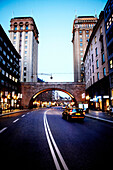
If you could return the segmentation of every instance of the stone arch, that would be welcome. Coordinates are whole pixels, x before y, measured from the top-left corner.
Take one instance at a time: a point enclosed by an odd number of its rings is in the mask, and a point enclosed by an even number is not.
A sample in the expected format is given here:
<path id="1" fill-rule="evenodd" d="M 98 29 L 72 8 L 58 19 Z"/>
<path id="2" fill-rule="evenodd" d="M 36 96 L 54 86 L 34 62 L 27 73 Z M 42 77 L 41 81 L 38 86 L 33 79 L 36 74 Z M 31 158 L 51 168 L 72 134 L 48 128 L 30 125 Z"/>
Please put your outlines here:
<path id="1" fill-rule="evenodd" d="M 53 83 L 48 82 L 38 83 L 40 82 L 33 83 L 35 82 L 22 82 L 21 85 L 21 89 L 22 97 L 21 104 L 24 108 L 28 108 L 29 106 L 30 101 L 34 99 L 32 98 L 37 94 L 38 96 L 38 94 L 48 90 L 56 90 L 54 89 L 58 90 L 63 91 L 71 96 L 76 102 L 76 103 L 80 103 L 85 101 L 85 98 L 82 98 L 82 94 L 85 93 L 85 84 L 81 83 L 71 82 L 51 82 Z"/>
<path id="2" fill-rule="evenodd" d="M 39 91 L 34 94 L 33 95 L 29 102 L 29 108 L 33 107 L 32 106 L 33 101 L 38 97 L 38 95 L 44 92 L 49 91 L 56 90 L 64 92 L 69 95 L 72 99 L 73 103 L 74 101 L 76 106 L 79 104 L 77 104 L 77 100 L 75 98 L 71 93 L 66 90 L 59 88 L 46 88 L 44 89 Z"/>

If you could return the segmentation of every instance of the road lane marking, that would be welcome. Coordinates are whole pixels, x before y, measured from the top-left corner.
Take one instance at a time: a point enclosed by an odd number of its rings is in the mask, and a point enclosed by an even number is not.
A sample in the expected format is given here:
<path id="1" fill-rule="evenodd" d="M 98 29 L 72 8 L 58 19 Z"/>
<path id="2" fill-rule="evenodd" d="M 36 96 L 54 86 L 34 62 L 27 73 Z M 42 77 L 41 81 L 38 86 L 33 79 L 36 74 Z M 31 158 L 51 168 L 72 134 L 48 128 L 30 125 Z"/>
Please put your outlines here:
<path id="1" fill-rule="evenodd" d="M 61 170 L 61 169 L 56 156 L 54 150 L 55 149 L 56 152 L 62 165 L 64 169 L 65 170 L 69 170 L 60 152 L 57 145 L 56 144 L 56 143 L 51 132 L 47 119 L 46 115 L 47 111 L 50 111 L 48 110 L 44 112 L 44 126 L 47 139 L 51 153 L 55 164 L 57 170 Z M 54 146 L 54 148 L 52 147 Z M 52 145 L 53 143 L 53 146 Z"/>
<path id="2" fill-rule="evenodd" d="M 44 123 L 45 131 L 48 143 L 52 156 L 57 170 L 61 170 L 58 162 L 53 148 L 49 135 L 47 129 L 45 117 L 44 118 Z"/>
<path id="3" fill-rule="evenodd" d="M 21 116 L 21 117 L 25 117 L 25 114 Z"/>
<path id="4" fill-rule="evenodd" d="M 30 114 L 28 111 L 27 115 Z"/>
<path id="5" fill-rule="evenodd" d="M 0 130 L 0 134 L 6 130 L 8 128 L 6 127 Z"/>
<path id="6" fill-rule="evenodd" d="M 19 118 L 15 120 L 12 122 L 15 123 L 19 120 Z"/>

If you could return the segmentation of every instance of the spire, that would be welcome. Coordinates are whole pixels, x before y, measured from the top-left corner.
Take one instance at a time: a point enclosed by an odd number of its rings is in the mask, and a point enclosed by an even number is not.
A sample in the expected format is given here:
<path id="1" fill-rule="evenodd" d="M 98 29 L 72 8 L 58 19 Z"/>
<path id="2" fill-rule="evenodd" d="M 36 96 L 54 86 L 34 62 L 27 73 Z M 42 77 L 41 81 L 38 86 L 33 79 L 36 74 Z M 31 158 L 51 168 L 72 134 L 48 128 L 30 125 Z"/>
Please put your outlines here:
<path id="1" fill-rule="evenodd" d="M 77 10 L 75 10 L 75 20 L 77 17 Z"/>
<path id="2" fill-rule="evenodd" d="M 95 18 L 97 18 L 97 13 L 95 8 Z"/>

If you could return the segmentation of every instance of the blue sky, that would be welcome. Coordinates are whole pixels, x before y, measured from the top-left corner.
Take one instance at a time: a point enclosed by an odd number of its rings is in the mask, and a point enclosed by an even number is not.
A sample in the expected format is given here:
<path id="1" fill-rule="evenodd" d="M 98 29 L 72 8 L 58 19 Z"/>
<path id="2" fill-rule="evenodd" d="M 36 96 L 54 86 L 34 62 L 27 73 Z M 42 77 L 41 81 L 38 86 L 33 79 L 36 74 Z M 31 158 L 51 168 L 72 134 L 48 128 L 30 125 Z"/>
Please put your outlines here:
<path id="1" fill-rule="evenodd" d="M 61 82 L 65 81 L 67 82 L 72 81 L 74 80 L 73 75 L 73 46 L 71 42 L 72 38 L 72 32 L 73 22 L 75 18 L 75 14 L 77 14 L 77 16 L 90 15 L 95 15 L 95 10 L 97 14 L 98 17 L 102 9 L 103 10 L 107 0 L 93 0 L 95 1 L 87 0 L 32 0 L 0 0 L 0 23 L 4 29 L 8 36 L 9 36 L 9 32 L 8 31 L 10 28 L 10 20 L 12 17 L 27 16 L 32 16 L 34 19 L 39 31 L 39 55 L 38 72 L 41 73 L 51 74 L 51 72 L 53 76 L 53 80 L 50 79 L 50 76 L 40 76 L 42 75 L 38 76 L 46 81 Z"/>

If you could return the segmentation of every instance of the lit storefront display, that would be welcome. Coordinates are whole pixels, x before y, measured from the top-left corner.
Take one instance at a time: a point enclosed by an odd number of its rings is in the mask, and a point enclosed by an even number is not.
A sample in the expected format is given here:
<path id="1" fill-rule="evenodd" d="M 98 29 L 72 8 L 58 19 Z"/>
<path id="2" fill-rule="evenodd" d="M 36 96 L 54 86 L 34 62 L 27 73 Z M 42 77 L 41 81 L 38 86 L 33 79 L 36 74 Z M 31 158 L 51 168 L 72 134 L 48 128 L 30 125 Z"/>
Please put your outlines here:
<path id="1" fill-rule="evenodd" d="M 14 109 L 20 108 L 21 104 L 21 102 L 20 102 L 22 98 L 22 94 L 18 93 L 19 94 L 15 94 L 14 90 L 12 93 L 4 92 L 6 93 L 2 92 L 1 93 L 1 107 L 3 111 Z"/>

